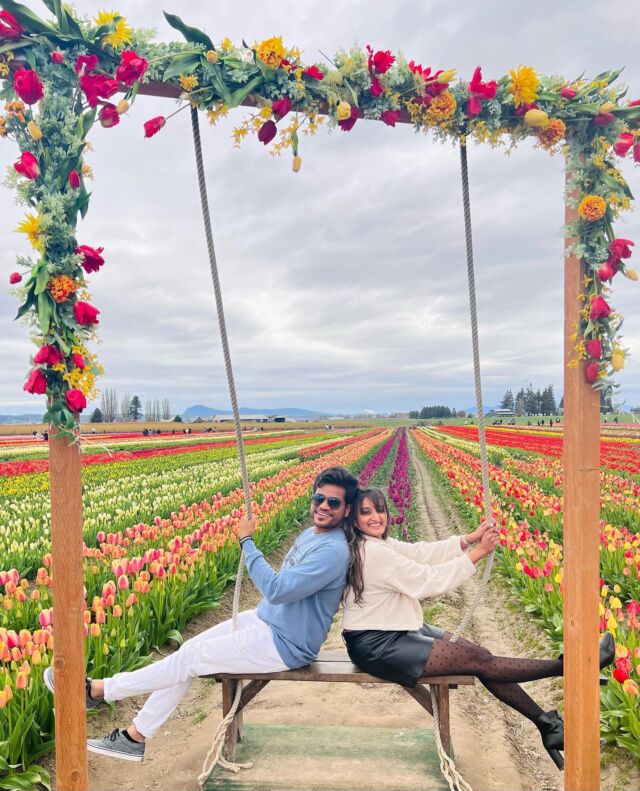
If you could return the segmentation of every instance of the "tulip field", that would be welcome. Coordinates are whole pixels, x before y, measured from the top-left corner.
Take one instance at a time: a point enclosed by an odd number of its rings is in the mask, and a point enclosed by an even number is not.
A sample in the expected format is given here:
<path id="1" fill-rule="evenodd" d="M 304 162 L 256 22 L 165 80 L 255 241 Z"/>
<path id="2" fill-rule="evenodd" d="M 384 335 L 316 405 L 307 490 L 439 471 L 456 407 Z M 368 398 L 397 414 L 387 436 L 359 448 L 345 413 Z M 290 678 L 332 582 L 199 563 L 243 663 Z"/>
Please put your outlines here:
<path id="1" fill-rule="evenodd" d="M 563 585 L 561 436 L 554 432 L 506 428 L 488 429 L 492 507 L 502 535 L 496 558 L 497 572 L 506 579 L 529 615 L 547 634 L 556 648 L 560 649 L 563 636 L 562 606 Z M 601 441 L 601 519 L 600 523 L 601 575 L 600 631 L 611 630 L 616 640 L 616 661 L 613 668 L 605 671 L 610 681 L 601 691 L 602 738 L 608 743 L 617 745 L 640 757 L 640 438 L 627 437 Z M 479 523 L 483 510 L 478 438 L 476 427 L 449 426 L 438 429 L 413 429 L 412 434 L 442 491 L 451 498 L 471 527 Z"/>
<path id="2" fill-rule="evenodd" d="M 85 637 L 87 672 L 97 678 L 148 663 L 150 650 L 170 640 L 181 642 L 180 631 L 189 619 L 215 605 L 225 587 L 233 580 L 239 557 L 235 526 L 244 509 L 237 456 L 228 441 L 188 445 L 144 444 L 142 456 L 136 450 L 100 452 L 98 460 L 88 450 L 83 471 L 85 528 Z M 12 454 L 13 471 L 0 474 L 0 711 L 0 788 L 30 788 L 47 776 L 34 762 L 52 748 L 53 721 L 52 700 L 42 684 L 42 670 L 51 662 L 54 645 L 51 556 L 49 542 L 48 474 L 44 467 L 28 472 L 17 465 L 28 459 L 30 447 L 5 443 L 3 450 Z M 346 433 L 248 437 L 246 448 L 254 510 L 261 525 L 255 541 L 264 552 L 272 551 L 307 514 L 311 484 L 317 472 L 326 465 L 347 465 L 359 474 L 381 446 L 395 447 L 399 440 L 386 428 Z M 370 468 L 373 475 L 382 463 L 381 458 Z"/>

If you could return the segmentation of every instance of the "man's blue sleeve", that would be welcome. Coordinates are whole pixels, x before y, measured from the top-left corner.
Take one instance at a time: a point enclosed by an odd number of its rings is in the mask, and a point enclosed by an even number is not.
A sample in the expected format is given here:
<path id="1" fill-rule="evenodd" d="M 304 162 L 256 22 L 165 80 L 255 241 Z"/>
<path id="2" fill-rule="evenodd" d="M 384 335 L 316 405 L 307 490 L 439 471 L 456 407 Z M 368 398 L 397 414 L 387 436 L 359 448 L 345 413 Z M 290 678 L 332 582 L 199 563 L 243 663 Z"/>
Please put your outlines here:
<path id="1" fill-rule="evenodd" d="M 243 543 L 243 549 L 249 574 L 255 585 L 267 601 L 272 604 L 283 604 L 300 600 L 318 591 L 345 574 L 345 564 L 330 545 L 321 546 L 309 554 L 299 564 L 284 569 L 276 573 L 267 562 L 263 555 L 252 540 Z"/>

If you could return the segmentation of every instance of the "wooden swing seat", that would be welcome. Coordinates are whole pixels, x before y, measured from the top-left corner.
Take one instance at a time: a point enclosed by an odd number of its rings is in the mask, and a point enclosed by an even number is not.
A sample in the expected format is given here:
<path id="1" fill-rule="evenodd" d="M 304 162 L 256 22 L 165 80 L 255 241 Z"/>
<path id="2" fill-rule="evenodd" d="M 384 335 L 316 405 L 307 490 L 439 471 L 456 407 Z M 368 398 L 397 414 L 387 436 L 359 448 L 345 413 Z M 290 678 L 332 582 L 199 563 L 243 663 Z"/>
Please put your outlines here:
<path id="1" fill-rule="evenodd" d="M 346 651 L 322 651 L 317 659 L 308 665 L 298 669 L 271 673 L 213 674 L 202 677 L 213 679 L 222 684 L 222 695 L 223 717 L 230 711 L 236 692 L 237 685 L 240 681 L 249 682 L 243 689 L 237 712 L 232 723 L 226 732 L 224 753 L 227 760 L 235 762 L 237 741 L 242 739 L 243 709 L 267 684 L 273 681 L 296 681 L 387 684 L 394 683 L 365 673 L 350 661 Z M 462 685 L 472 685 L 476 682 L 473 676 L 436 676 L 422 678 L 415 688 L 401 687 L 433 716 L 430 691 L 426 689 L 427 684 L 434 692 L 438 701 L 440 738 L 444 749 L 451 756 L 449 690 Z"/>

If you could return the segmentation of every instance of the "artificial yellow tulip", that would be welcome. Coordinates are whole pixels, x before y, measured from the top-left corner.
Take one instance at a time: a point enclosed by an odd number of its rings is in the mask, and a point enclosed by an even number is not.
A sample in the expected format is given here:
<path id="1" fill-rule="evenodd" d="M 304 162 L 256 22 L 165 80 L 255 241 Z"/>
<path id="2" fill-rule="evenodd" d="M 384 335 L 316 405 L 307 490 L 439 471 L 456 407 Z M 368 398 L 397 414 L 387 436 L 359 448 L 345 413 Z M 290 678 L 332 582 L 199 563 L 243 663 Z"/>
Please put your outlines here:
<path id="1" fill-rule="evenodd" d="M 207 61 L 212 64 L 214 64 L 218 62 L 218 57 L 217 53 L 213 50 L 208 50 L 206 54 Z"/>
<path id="2" fill-rule="evenodd" d="M 336 112 L 338 120 L 348 120 L 351 116 L 351 106 L 349 102 L 342 100 L 337 104 Z"/>
<path id="3" fill-rule="evenodd" d="M 448 69 L 439 74 L 436 81 L 441 84 L 446 84 L 452 82 L 455 78 L 458 69 Z"/>
<path id="4" fill-rule="evenodd" d="M 129 102 L 125 99 L 121 99 L 123 100 L 120 100 L 116 108 L 119 115 L 123 114 L 127 112 L 129 108 Z"/>
<path id="5" fill-rule="evenodd" d="M 536 128 L 546 127 L 549 123 L 549 117 L 544 111 L 537 109 L 529 109 L 524 116 L 525 123 L 529 126 Z"/>
<path id="6" fill-rule="evenodd" d="M 32 139 L 37 141 L 43 137 L 42 132 L 35 122 L 29 121 L 27 125 L 27 130 Z"/>
<path id="7" fill-rule="evenodd" d="M 637 281 L 638 280 L 638 276 L 637 272 L 633 269 L 629 268 L 625 268 L 624 272 L 625 276 L 633 281 Z"/>
<path id="8" fill-rule="evenodd" d="M 622 349 L 617 348 L 613 350 L 611 358 L 611 363 L 614 371 L 620 371 L 624 367 L 625 355 Z"/>
<path id="9" fill-rule="evenodd" d="M 293 157 L 292 168 L 293 172 L 299 172 L 299 171 L 301 167 L 301 157 L 297 155 Z"/>

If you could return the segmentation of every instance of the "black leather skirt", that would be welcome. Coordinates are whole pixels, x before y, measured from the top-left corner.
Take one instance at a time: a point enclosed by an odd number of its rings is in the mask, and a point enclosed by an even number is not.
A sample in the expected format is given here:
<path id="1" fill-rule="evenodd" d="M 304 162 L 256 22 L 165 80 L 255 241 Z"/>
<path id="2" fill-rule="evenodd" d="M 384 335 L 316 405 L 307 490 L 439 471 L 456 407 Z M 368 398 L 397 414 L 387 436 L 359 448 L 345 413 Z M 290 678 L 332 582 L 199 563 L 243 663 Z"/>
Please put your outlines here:
<path id="1" fill-rule="evenodd" d="M 445 630 L 425 624 L 418 631 L 387 631 L 371 630 L 343 632 L 343 637 L 351 661 L 364 671 L 372 675 L 409 687 L 415 687 L 419 679 L 423 674 L 425 665 L 430 655 L 434 640 L 443 638 Z"/>

